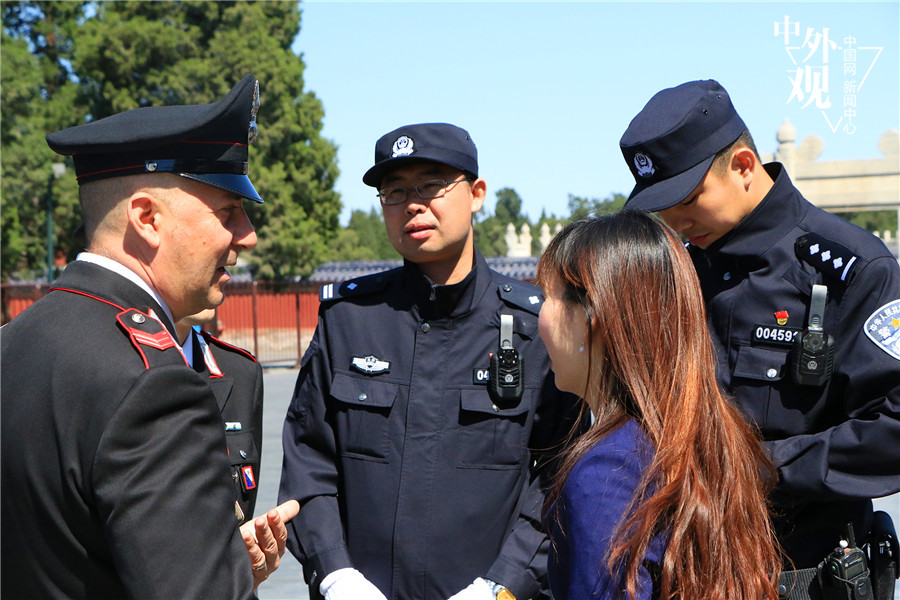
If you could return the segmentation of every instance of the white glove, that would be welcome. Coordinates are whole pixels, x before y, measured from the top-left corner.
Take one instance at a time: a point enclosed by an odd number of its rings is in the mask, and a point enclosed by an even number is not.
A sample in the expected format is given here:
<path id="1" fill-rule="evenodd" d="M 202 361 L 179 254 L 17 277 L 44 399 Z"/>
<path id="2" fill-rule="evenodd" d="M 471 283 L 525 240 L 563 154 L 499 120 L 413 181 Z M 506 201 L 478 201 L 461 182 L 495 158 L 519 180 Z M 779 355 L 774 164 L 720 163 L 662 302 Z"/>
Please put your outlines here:
<path id="1" fill-rule="evenodd" d="M 362 573 L 353 568 L 343 568 L 331 573 L 324 578 L 319 587 L 320 592 L 326 600 L 387 600 L 378 588 L 366 579 Z"/>
<path id="2" fill-rule="evenodd" d="M 492 588 L 487 583 L 484 579 L 479 577 L 471 584 L 467 587 L 449 598 L 448 600 L 495 600 Z"/>

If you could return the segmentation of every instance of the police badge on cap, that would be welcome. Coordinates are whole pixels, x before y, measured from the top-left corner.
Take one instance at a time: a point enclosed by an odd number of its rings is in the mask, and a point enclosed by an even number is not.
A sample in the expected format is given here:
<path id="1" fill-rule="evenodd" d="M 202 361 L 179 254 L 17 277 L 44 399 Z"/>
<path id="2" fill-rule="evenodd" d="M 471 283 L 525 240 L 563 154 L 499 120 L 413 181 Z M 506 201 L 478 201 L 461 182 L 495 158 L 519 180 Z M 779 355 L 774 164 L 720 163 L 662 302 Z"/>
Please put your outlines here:
<path id="1" fill-rule="evenodd" d="M 248 147 L 258 135 L 257 114 L 260 104 L 259 84 L 253 75 L 246 75 L 224 98 L 210 105 L 157 106 L 134 109 L 90 123 L 56 132 L 47 136 L 48 145 L 57 153 L 72 156 L 79 185 L 101 179 L 148 173 L 172 173 L 228 191 L 258 203 L 263 201 L 249 179 Z"/>
<path id="2" fill-rule="evenodd" d="M 466 130 L 451 124 L 443 123 L 423 123 L 404 126 L 385 134 L 376 142 L 375 153 L 375 165 L 364 174 L 363 181 L 367 186 L 378 187 L 386 174 L 416 161 L 427 161 L 447 165 L 465 172 L 474 177 L 478 177 L 477 148 Z"/>
<path id="3" fill-rule="evenodd" d="M 393 144 L 391 157 L 395 158 L 401 156 L 408 156 L 412 154 L 414 150 L 414 141 L 405 135 L 398 138 Z"/>

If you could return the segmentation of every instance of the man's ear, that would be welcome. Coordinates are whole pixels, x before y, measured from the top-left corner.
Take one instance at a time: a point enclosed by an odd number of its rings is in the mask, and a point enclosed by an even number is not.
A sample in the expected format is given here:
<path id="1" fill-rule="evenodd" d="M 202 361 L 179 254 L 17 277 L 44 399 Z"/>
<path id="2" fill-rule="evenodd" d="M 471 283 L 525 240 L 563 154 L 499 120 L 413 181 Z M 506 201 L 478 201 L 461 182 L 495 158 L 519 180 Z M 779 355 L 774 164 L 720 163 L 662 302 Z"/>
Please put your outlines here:
<path id="1" fill-rule="evenodd" d="M 478 178 L 470 184 L 470 187 L 472 195 L 472 203 L 471 212 L 474 214 L 481 210 L 486 196 L 486 183 L 484 179 Z"/>
<path id="2" fill-rule="evenodd" d="M 754 175 L 759 162 L 755 153 L 749 148 L 745 146 L 740 146 L 733 152 L 731 160 L 731 169 L 733 173 L 741 178 L 744 188 L 748 189 L 753 181 Z"/>
<path id="3" fill-rule="evenodd" d="M 133 194 L 125 203 L 128 226 L 139 238 L 151 248 L 158 249 L 161 242 L 161 217 L 165 207 L 162 199 L 147 191 L 141 190 Z"/>

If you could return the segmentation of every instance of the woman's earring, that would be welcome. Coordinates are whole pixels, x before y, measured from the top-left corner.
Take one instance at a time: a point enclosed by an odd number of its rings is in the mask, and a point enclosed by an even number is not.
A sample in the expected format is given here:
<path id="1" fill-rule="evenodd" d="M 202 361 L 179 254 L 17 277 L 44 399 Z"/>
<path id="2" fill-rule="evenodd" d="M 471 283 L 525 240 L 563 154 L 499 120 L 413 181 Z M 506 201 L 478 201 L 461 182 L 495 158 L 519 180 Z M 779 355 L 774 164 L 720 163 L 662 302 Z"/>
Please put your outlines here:
<path id="1" fill-rule="evenodd" d="M 584 352 L 584 345 L 582 344 L 579 348 L 579 352 L 582 353 Z"/>

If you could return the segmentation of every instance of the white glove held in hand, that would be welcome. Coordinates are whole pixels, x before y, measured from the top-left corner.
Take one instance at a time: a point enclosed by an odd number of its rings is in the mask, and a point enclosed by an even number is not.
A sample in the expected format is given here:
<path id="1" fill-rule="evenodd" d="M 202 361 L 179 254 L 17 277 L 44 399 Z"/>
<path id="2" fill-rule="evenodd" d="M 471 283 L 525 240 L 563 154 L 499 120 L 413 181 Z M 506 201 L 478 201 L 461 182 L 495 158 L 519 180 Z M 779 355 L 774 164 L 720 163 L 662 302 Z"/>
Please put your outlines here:
<path id="1" fill-rule="evenodd" d="M 494 596 L 493 591 L 484 579 L 478 577 L 474 582 L 464 589 L 449 598 L 448 600 L 494 600 Z"/>
<path id="2" fill-rule="evenodd" d="M 378 588 L 368 581 L 362 573 L 352 568 L 343 568 L 333 572 L 325 577 L 318 588 L 326 600 L 387 600 Z"/>

